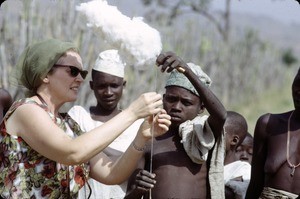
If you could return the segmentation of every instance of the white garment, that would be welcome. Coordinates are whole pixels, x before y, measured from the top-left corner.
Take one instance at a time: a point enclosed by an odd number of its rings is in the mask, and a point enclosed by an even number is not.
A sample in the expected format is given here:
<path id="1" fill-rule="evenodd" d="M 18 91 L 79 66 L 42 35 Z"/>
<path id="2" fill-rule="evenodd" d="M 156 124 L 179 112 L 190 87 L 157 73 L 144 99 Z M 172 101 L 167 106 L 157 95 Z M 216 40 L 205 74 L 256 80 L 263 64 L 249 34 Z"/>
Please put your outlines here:
<path id="1" fill-rule="evenodd" d="M 207 121 L 208 117 L 207 114 L 203 116 L 198 116 L 191 121 L 189 120 L 183 123 L 179 127 L 179 134 L 182 138 L 181 142 L 183 143 L 184 148 L 186 152 L 190 158 L 194 163 L 201 164 L 207 161 L 209 151 L 213 149 L 210 163 L 209 174 L 209 182 L 211 195 L 211 199 L 225 199 L 223 178 L 224 156 L 225 153 L 224 148 L 224 135 L 222 134 L 218 140 L 215 140 L 213 133 Z"/>
<path id="2" fill-rule="evenodd" d="M 251 173 L 251 165 L 247 162 L 238 160 L 229 164 L 224 166 L 224 180 L 225 186 L 230 187 L 233 191 L 235 193 L 235 197 L 238 199 L 244 199 L 246 194 L 247 189 L 250 181 Z M 242 177 L 242 181 L 239 181 L 233 179 L 238 177 Z"/>
<path id="3" fill-rule="evenodd" d="M 238 177 L 242 177 L 243 180 L 250 180 L 251 172 L 251 165 L 247 162 L 238 160 L 238 161 L 233 162 L 224 166 L 224 183 L 226 183 L 230 180 Z"/>
<path id="4" fill-rule="evenodd" d="M 211 199 L 225 199 L 225 192 L 224 179 L 223 181 L 224 175 L 224 167 L 225 147 L 225 135 L 226 134 L 222 133 L 218 140 L 217 139 L 214 147 L 213 147 L 211 160 L 210 161 L 210 166 L 208 175 L 209 179 L 210 191 L 211 195 Z"/>
<path id="5" fill-rule="evenodd" d="M 206 162 L 208 155 L 209 149 L 210 151 L 213 147 L 215 142 L 215 139 L 212 131 L 207 121 L 208 116 L 204 115 L 205 116 L 198 116 L 196 117 L 192 120 L 188 120 L 180 125 L 179 128 L 179 134 L 182 138 L 181 143 L 183 143 L 184 148 L 186 152 L 190 158 L 194 163 L 201 164 L 205 162 Z"/>
<path id="6" fill-rule="evenodd" d="M 88 182 L 92 190 L 91 199 L 120 199 L 125 197 L 127 186 L 127 181 L 119 185 L 106 185 L 98 182 L 92 179 L 89 179 Z M 106 148 L 108 152 L 110 148 L 112 152 L 113 151 L 117 150 L 124 153 L 134 139 L 143 120 L 144 119 L 140 119 L 135 122 L 128 128 L 118 137 Z M 90 115 L 90 112 L 86 110 L 80 106 L 73 106 L 68 113 L 79 125 L 84 132 L 89 131 L 103 124 L 103 122 L 93 120 Z M 78 199 L 86 199 L 90 192 L 88 187 L 86 184 L 79 192 Z"/>

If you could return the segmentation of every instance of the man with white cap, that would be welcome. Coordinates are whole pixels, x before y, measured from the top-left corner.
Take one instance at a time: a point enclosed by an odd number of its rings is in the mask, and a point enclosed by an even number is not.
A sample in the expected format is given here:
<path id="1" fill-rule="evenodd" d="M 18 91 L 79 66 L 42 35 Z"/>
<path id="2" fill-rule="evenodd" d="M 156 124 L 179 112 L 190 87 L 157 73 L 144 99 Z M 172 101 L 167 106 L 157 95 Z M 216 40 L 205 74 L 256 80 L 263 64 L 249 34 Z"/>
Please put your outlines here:
<path id="1" fill-rule="evenodd" d="M 226 110 L 215 95 L 209 88 L 212 80 L 202 71 L 200 67 L 192 63 L 186 63 L 173 52 L 167 52 L 159 55 L 156 61 L 157 65 L 161 67 L 162 72 L 171 72 L 167 80 L 163 97 L 163 107 L 171 117 L 171 124 L 168 131 L 164 135 L 154 138 L 152 144 L 145 149 L 145 153 L 137 169 L 132 175 L 129 181 L 126 197 L 130 199 L 139 198 L 147 199 L 150 198 L 158 199 L 173 198 L 199 198 L 224 199 L 224 190 L 223 163 L 224 159 L 223 132 L 223 127 L 226 117 Z M 202 114 L 206 108 L 209 115 Z"/>
<path id="2" fill-rule="evenodd" d="M 83 131 L 88 131 L 102 124 L 115 116 L 122 111 L 118 106 L 118 104 L 122 96 L 123 90 L 126 84 L 124 77 L 125 64 L 121 60 L 117 50 L 112 49 L 101 52 L 98 57 L 92 70 L 92 79 L 90 82 L 90 86 L 98 103 L 94 106 L 90 106 L 88 110 L 86 110 L 80 106 L 75 106 L 70 109 L 68 113 L 80 126 Z M 86 186 L 79 191 L 79 199 L 87 198 L 91 194 L 90 198 L 105 199 L 111 198 L 115 199 L 124 198 L 125 192 L 126 192 L 127 182 L 125 182 L 120 185 L 105 185 L 90 178 L 89 183 L 90 187 Z M 139 120 L 134 123 L 124 132 L 107 147 L 104 151 L 105 154 L 113 158 L 117 158 L 129 147 L 137 132 L 139 127 L 143 120 Z"/>

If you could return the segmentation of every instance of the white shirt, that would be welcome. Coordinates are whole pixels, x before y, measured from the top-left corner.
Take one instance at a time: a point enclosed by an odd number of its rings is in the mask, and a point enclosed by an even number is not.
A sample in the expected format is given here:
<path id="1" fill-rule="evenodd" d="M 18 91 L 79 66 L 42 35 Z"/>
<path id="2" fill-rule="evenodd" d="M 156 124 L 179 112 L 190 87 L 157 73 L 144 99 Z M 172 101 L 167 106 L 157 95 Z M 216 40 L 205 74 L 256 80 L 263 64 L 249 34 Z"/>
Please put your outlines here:
<path id="1" fill-rule="evenodd" d="M 123 199 L 126 193 L 127 185 L 127 181 L 119 185 L 106 185 L 92 179 L 89 179 L 88 182 L 92 190 L 91 199 Z M 111 151 L 117 150 L 124 153 L 134 139 L 143 120 L 144 119 L 140 119 L 136 121 L 129 127 L 118 137 L 104 150 L 109 151 L 111 148 Z M 87 132 L 103 124 L 103 122 L 97 121 L 92 119 L 89 111 L 85 110 L 82 106 L 73 106 L 68 113 L 79 125 L 84 132 Z M 79 192 L 78 199 L 86 199 L 90 192 L 88 187 L 86 184 Z"/>

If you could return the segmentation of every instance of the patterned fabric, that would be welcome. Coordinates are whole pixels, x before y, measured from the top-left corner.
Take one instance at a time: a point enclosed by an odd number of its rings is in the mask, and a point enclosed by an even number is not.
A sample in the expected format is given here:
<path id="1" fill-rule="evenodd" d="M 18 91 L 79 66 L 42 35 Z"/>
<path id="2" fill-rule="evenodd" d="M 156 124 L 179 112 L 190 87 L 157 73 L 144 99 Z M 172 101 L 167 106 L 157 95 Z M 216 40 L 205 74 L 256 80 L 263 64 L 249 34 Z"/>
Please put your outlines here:
<path id="1" fill-rule="evenodd" d="M 77 198 L 79 189 L 85 184 L 89 174 L 89 163 L 85 164 L 68 166 L 53 161 L 41 155 L 30 147 L 21 137 L 14 136 L 7 133 L 5 124 L 3 121 L 0 126 L 0 195 L 5 198 Z M 58 126 L 64 130 L 70 128 L 74 130 L 72 137 L 76 137 L 82 133 L 76 122 L 73 122 L 72 126 L 66 125 L 66 120 L 64 119 L 56 118 L 48 111 L 46 106 L 37 104 L 36 102 L 31 99 L 28 98 L 22 99 L 14 103 L 3 120 L 7 120 L 14 111 L 20 106 L 24 104 L 36 104 L 44 109 Z"/>
<path id="2" fill-rule="evenodd" d="M 295 199 L 299 196 L 298 195 L 288 192 L 282 190 L 276 189 L 269 187 L 264 187 L 263 191 L 260 196 L 259 199 Z"/>
<path id="3" fill-rule="evenodd" d="M 174 86 L 176 86 L 184 88 L 190 91 L 196 95 L 199 96 L 199 95 L 192 83 L 189 80 L 185 75 L 177 70 L 173 70 L 167 79 L 165 87 Z M 202 71 L 201 67 L 192 63 L 187 63 L 187 64 L 190 68 L 196 75 L 201 82 L 206 86 L 208 87 L 210 86 L 212 82 L 210 78 L 207 74 Z"/>

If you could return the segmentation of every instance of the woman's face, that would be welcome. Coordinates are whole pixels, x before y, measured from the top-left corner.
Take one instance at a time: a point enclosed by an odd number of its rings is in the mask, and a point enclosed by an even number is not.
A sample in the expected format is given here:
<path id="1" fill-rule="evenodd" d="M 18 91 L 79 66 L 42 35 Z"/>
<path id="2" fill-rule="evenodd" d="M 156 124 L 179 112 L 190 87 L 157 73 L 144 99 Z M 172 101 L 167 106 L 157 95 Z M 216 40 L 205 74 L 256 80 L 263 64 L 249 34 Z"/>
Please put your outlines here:
<path id="1" fill-rule="evenodd" d="M 65 56 L 62 56 L 53 67 L 51 71 L 47 76 L 49 83 L 49 89 L 52 95 L 56 97 L 63 102 L 67 102 L 76 101 L 79 89 L 88 71 L 83 71 L 83 66 L 81 56 L 77 53 L 72 51 L 68 51 Z"/>

